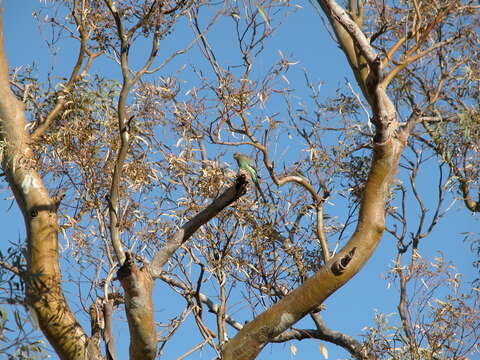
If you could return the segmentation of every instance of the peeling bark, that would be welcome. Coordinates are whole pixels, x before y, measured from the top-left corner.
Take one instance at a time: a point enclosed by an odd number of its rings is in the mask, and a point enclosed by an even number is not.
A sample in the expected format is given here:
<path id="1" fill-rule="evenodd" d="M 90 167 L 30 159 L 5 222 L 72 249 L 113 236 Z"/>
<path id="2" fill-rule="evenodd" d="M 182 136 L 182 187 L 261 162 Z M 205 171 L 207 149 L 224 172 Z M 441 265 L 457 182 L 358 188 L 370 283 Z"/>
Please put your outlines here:
<path id="1" fill-rule="evenodd" d="M 156 354 L 157 337 L 155 323 L 153 313 L 152 290 L 154 282 L 149 272 L 145 267 L 141 268 L 137 267 L 134 261 L 133 256 L 130 252 L 125 252 L 125 262 L 118 272 L 118 277 L 125 291 L 125 305 L 131 339 L 130 348 L 130 359 L 138 359 L 146 360 L 155 358 Z"/>

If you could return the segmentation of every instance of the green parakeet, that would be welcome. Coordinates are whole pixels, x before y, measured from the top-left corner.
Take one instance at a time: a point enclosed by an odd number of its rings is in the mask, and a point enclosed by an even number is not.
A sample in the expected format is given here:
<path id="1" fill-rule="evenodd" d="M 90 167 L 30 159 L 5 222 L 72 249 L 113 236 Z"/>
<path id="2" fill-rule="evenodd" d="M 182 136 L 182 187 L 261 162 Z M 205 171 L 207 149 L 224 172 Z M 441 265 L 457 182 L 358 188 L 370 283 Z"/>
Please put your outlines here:
<path id="1" fill-rule="evenodd" d="M 259 182 L 259 178 L 260 178 L 257 171 L 253 165 L 252 166 L 252 162 L 251 158 L 245 155 L 238 153 L 234 153 L 233 156 L 234 158 L 237 162 L 239 168 L 242 169 L 246 170 L 255 186 L 259 192 L 264 202 L 266 203 L 267 201 L 260 187 Z"/>

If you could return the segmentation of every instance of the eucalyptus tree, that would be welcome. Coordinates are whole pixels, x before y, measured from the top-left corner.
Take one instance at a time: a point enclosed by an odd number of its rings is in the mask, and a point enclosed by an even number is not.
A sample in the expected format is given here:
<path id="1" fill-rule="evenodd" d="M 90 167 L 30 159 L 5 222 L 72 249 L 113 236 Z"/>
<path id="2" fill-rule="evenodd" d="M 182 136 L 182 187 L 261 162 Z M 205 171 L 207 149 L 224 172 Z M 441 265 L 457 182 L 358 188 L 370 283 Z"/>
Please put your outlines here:
<path id="1" fill-rule="evenodd" d="M 208 347 L 220 359 L 255 359 L 268 343 L 318 339 L 341 346 L 357 359 L 403 359 L 460 358 L 474 351 L 478 338 L 478 294 L 460 291 L 460 278 L 440 258 L 430 263 L 421 258 L 420 243 L 426 241 L 455 201 L 462 200 L 466 212 L 478 212 L 479 134 L 478 6 L 472 1 L 418 1 L 395 3 L 353 0 L 341 5 L 333 0 L 312 1 L 308 7 L 318 12 L 318 33 L 327 32 L 345 56 L 356 84 L 347 83 L 334 98 L 324 99 L 306 71 L 304 92 L 293 87 L 288 79 L 298 62 L 281 52 L 278 61 L 265 56 L 275 32 L 288 25 L 288 15 L 303 8 L 293 3 L 270 1 L 234 2 L 73 0 L 55 2 L 34 15 L 52 29 L 51 49 L 66 36 L 77 41 L 77 53 L 69 74 L 59 79 L 51 74 L 44 83 L 32 67 L 9 70 L 3 39 L 10 34 L 0 33 L 0 114 L 3 175 L 25 220 L 25 250 L 11 251 L 0 259 L 3 273 L 12 274 L 7 283 L 20 282 L 20 289 L 1 287 L 9 304 L 26 306 L 45 338 L 61 359 L 117 358 L 112 327 L 127 326 L 113 314 L 125 313 L 129 334 L 131 359 L 151 359 L 168 355 L 168 346 L 181 326 L 195 327 L 197 335 L 185 346 L 184 357 Z M 386 232 L 396 240 L 398 250 L 390 276 L 399 283 L 398 326 L 387 328 L 381 318 L 362 340 L 329 328 L 322 318 L 323 302 L 359 272 L 374 252 Z M 427 195 L 417 190 L 419 173 L 433 157 L 438 172 L 436 188 Z M 154 306 L 169 306 L 168 295 L 184 298 L 182 309 L 169 318 L 155 313 Z M 248 168 L 258 167 L 261 181 L 242 165 L 238 172 L 232 161 L 238 152 L 248 153 Z M 309 316 L 313 328 L 295 328 L 296 322 Z M 218 33 L 227 38 L 231 48 L 219 43 Z M 113 63 L 119 77 L 105 75 Z M 427 292 L 418 284 L 426 278 L 431 286 Z M 344 216 L 336 215 L 332 203 L 342 207 Z M 155 282 L 168 285 L 154 292 Z M 29 343 L 20 337 L 11 344 Z M 311 46 L 320 46 L 312 35 Z M 30 342 L 31 352 L 39 345 Z M 328 358 L 325 345 L 320 350 Z"/>

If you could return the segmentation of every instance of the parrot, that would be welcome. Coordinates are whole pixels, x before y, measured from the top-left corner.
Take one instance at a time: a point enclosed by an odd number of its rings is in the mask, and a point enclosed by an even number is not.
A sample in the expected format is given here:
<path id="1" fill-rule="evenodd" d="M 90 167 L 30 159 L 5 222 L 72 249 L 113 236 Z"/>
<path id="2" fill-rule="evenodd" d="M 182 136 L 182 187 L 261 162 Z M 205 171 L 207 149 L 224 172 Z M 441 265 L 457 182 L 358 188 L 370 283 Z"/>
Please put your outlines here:
<path id="1" fill-rule="evenodd" d="M 259 176 L 257 171 L 253 165 L 251 164 L 252 160 L 247 156 L 239 153 L 235 153 L 234 152 L 233 157 L 237 162 L 239 169 L 244 169 L 249 175 L 251 179 L 261 196 L 264 202 L 267 203 L 267 201 L 260 187 L 259 182 L 260 176 Z"/>

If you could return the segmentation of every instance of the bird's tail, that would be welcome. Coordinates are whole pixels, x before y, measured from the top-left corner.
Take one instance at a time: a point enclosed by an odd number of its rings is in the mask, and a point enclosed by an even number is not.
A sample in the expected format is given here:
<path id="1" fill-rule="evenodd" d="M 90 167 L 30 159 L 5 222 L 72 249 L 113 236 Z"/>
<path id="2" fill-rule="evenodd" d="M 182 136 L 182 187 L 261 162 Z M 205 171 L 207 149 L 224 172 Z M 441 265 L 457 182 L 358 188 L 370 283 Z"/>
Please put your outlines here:
<path id="1" fill-rule="evenodd" d="M 264 203 L 267 203 L 267 200 L 258 182 L 254 182 L 256 188 L 260 194 L 261 197 Z"/>

